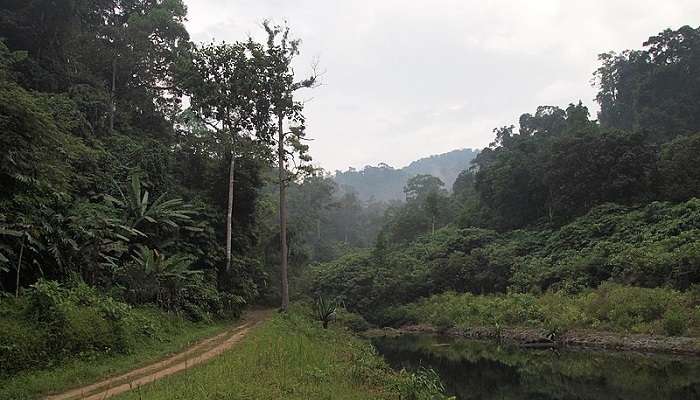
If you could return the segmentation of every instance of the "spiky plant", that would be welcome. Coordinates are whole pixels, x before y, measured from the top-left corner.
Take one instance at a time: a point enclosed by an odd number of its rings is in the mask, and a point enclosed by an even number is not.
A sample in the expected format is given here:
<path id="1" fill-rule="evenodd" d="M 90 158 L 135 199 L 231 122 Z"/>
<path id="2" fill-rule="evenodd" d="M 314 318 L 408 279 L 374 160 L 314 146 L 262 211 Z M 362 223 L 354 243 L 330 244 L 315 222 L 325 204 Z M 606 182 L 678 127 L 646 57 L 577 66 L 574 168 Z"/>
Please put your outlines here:
<path id="1" fill-rule="evenodd" d="M 318 296 L 320 297 L 315 301 L 314 308 L 315 313 L 318 320 L 322 322 L 324 329 L 327 329 L 330 321 L 335 320 L 336 316 L 337 303 L 334 301 L 326 301 L 322 296 Z"/>
<path id="2" fill-rule="evenodd" d="M 136 252 L 132 257 L 133 262 L 138 268 L 135 275 L 130 280 L 133 285 L 132 291 L 140 292 L 139 296 L 146 297 L 155 297 L 157 302 L 168 309 L 172 309 L 179 294 L 190 285 L 193 277 L 203 272 L 190 269 L 191 259 L 185 256 L 177 255 L 168 257 L 154 249 L 139 245 Z M 146 282 L 140 282 L 141 278 Z"/>
<path id="3" fill-rule="evenodd" d="M 140 231 L 146 223 L 165 226 L 173 228 L 181 227 L 190 228 L 191 222 L 191 218 L 195 211 L 191 205 L 185 203 L 182 199 L 178 198 L 167 199 L 165 193 L 161 195 L 154 200 L 150 199 L 150 195 L 148 191 L 144 189 L 138 174 L 131 177 L 131 183 L 128 193 L 121 193 L 121 200 L 106 194 L 105 199 L 123 210 L 124 214 L 124 220 L 130 228 Z"/>

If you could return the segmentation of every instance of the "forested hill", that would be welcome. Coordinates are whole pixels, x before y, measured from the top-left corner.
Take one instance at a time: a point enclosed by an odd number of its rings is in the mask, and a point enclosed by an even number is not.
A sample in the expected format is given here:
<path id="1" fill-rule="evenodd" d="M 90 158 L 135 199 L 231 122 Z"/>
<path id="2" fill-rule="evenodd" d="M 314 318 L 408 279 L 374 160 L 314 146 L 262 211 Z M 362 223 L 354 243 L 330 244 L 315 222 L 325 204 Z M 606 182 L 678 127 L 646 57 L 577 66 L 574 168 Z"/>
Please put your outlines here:
<path id="1" fill-rule="evenodd" d="M 378 166 L 365 166 L 361 171 L 351 168 L 344 172 L 336 171 L 334 180 L 341 186 L 348 186 L 355 190 L 360 198 L 365 201 L 373 199 L 378 201 L 401 200 L 405 198 L 403 190 L 408 180 L 416 175 L 423 174 L 431 175 L 439 178 L 445 183 L 445 187 L 450 188 L 461 171 L 469 168 L 471 161 L 478 155 L 478 150 L 466 148 L 452 151 L 442 154 L 429 156 L 415 161 L 403 168 L 397 169 L 381 162 Z"/>

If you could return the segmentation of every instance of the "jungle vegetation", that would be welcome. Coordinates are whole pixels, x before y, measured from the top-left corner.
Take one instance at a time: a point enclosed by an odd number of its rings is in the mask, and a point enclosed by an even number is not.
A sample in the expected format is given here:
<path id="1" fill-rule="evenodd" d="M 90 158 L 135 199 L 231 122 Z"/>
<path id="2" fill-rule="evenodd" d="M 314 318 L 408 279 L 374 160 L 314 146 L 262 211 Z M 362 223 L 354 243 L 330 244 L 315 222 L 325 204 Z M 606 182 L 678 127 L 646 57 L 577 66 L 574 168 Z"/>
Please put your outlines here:
<path id="1" fill-rule="evenodd" d="M 149 348 L 181 327 L 188 335 L 214 321 L 238 317 L 246 305 L 260 303 L 291 309 L 290 298 L 319 300 L 362 315 L 349 317 L 354 325 L 398 323 L 409 320 L 446 325 L 475 324 L 496 318 L 494 322 L 599 327 L 611 330 L 697 336 L 700 323 L 700 171 L 695 163 L 700 147 L 700 28 L 669 29 L 649 38 L 641 49 L 601 54 L 594 78 L 600 111 L 595 119 L 579 100 L 563 107 L 546 105 L 521 116 L 518 124 L 494 129 L 494 143 L 477 153 L 466 149 L 442 158 L 450 165 L 472 162 L 459 172 L 435 170 L 432 158 L 392 179 L 392 198 L 372 198 L 311 165 L 303 104 L 297 94 L 318 84 L 320 75 L 314 68 L 299 77 L 291 67 L 302 46 L 287 27 L 267 22 L 260 28 L 268 40 L 243 39 L 230 43 L 192 43 L 184 26 L 187 10 L 181 0 L 9 1 L 0 13 L 0 379 L 78 359 L 130 353 Z M 328 341 L 349 347 L 358 376 L 337 373 L 349 363 L 339 355 L 344 347 L 324 349 L 337 363 L 317 379 L 338 379 L 348 388 L 387 391 L 385 398 L 394 398 L 418 376 L 395 378 L 373 352 L 341 329 L 321 330 L 296 312 L 276 317 L 246 348 L 248 361 L 261 356 L 255 348 L 276 335 L 290 335 L 279 349 L 294 351 L 293 346 L 320 347 Z M 311 357 L 309 368 L 326 368 L 325 360 Z M 553 301 L 567 306 L 551 320 Z M 200 373 L 217 375 L 223 360 Z M 293 370 L 292 381 L 309 372 Z"/>
<path id="2" fill-rule="evenodd" d="M 647 39 L 642 49 L 603 53 L 594 77 L 600 111 L 594 120 L 582 102 L 573 102 L 566 107 L 542 106 L 519 117 L 519 124 L 494 129 L 495 138 L 457 178 L 449 192 L 439 178 L 425 175 L 413 177 L 405 186 L 406 202 L 388 208 L 374 245 L 310 267 L 304 277 L 307 293 L 338 299 L 350 309 L 381 325 L 411 320 L 452 326 L 464 323 L 491 325 L 505 312 L 522 313 L 511 321 L 506 316 L 500 323 L 545 325 L 550 322 L 523 310 L 532 305 L 540 317 L 561 317 L 560 326 L 586 325 L 615 330 L 697 335 L 700 318 L 697 293 L 700 282 L 700 174 L 693 157 L 700 149 L 700 28 L 685 27 L 669 29 Z M 559 309 L 561 315 L 545 308 L 552 298 L 571 307 Z M 613 296 L 625 310 L 618 312 L 610 309 Z"/>

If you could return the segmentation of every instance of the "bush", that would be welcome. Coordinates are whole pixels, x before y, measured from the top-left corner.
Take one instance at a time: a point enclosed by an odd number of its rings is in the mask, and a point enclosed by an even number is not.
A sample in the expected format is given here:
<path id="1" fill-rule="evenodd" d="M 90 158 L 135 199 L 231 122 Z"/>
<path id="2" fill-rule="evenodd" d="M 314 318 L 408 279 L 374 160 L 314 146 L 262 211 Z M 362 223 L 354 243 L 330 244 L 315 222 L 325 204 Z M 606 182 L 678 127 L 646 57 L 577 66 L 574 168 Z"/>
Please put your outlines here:
<path id="1" fill-rule="evenodd" d="M 338 308 L 336 315 L 336 320 L 340 325 L 345 327 L 349 329 L 354 332 L 362 332 L 366 331 L 371 328 L 371 324 L 365 320 L 365 318 L 358 314 L 350 312 L 343 308 Z"/>
<path id="2" fill-rule="evenodd" d="M 14 373 L 29 366 L 41 364 L 47 354 L 46 349 L 46 338 L 30 323 L 21 319 L 17 316 L 0 316 L 0 365 L 2 365 L 2 369 L 0 369 L 0 376 Z"/>
<path id="3" fill-rule="evenodd" d="M 394 387 L 399 394 L 399 399 L 412 400 L 426 400 L 447 399 L 447 396 L 443 395 L 445 389 L 441 382 L 439 375 L 432 369 L 419 368 L 416 372 L 409 372 L 405 370 L 400 371 L 395 383 Z"/>
<path id="4" fill-rule="evenodd" d="M 665 313 L 663 320 L 663 328 L 666 334 L 670 336 L 680 336 L 686 334 L 688 330 L 688 317 L 680 310 L 670 310 Z"/>
<path id="5" fill-rule="evenodd" d="M 439 328 L 454 326 L 467 327 L 484 327 L 529 326 L 542 328 L 556 336 L 572 329 L 580 328 L 635 333 L 678 335 L 686 334 L 700 323 L 700 319 L 690 316 L 695 314 L 694 293 L 682 293 L 671 289 L 631 287 L 607 283 L 598 288 L 573 295 L 565 292 L 548 292 L 538 297 L 528 294 L 513 293 L 495 296 L 478 296 L 470 294 L 445 293 L 427 298 L 415 303 L 387 310 L 385 315 L 421 323 L 427 323 Z"/>
<path id="6" fill-rule="evenodd" d="M 684 296 L 679 292 L 668 289 L 657 288 L 653 289 L 623 286 L 614 284 L 606 283 L 596 290 L 592 291 L 585 297 L 583 306 L 588 314 L 601 323 L 603 327 L 614 330 L 630 331 L 640 333 L 651 333 L 653 322 L 661 319 L 668 308 L 676 304 L 685 304 Z"/>
<path id="7" fill-rule="evenodd" d="M 26 297 L 16 299 L 0 298 L 0 363 L 3 374 L 12 374 L 26 369 L 50 366 L 67 358 L 78 356 L 91 357 L 99 353 L 130 353 L 139 342 L 164 339 L 183 326 L 179 318 L 166 315 L 154 307 L 135 308 L 109 297 L 101 295 L 93 288 L 79 281 L 67 287 L 55 282 L 40 280 L 27 293 Z M 214 300 L 217 313 L 225 313 L 232 309 L 239 310 L 238 299 L 229 298 L 217 295 Z"/>

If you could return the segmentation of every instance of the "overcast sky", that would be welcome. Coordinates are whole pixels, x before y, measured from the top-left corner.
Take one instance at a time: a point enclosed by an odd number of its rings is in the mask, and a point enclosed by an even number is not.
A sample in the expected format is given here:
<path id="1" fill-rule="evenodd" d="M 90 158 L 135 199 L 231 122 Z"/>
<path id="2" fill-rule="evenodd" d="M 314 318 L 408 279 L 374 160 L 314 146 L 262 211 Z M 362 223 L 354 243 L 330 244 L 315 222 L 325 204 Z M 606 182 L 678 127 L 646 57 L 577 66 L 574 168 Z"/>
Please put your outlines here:
<path id="1" fill-rule="evenodd" d="M 397 0 L 185 0 L 189 9 L 188 29 L 194 41 L 236 41 L 251 36 L 262 38 L 261 22 L 267 18 L 277 22 L 288 22 L 295 36 L 303 39 L 302 52 L 295 70 L 300 77 L 309 72 L 314 59 L 318 59 L 324 71 L 323 86 L 300 94 L 305 101 L 312 155 L 316 163 L 330 171 L 385 162 L 396 167 L 402 167 L 415 159 L 460 148 L 480 148 L 491 142 L 493 127 L 515 124 L 522 113 L 535 111 L 538 105 L 565 105 L 580 100 L 595 113 L 595 89 L 591 85 L 592 72 L 597 68 L 597 54 L 606 51 L 640 47 L 646 38 L 666 28 L 700 24 L 700 0 L 694 0 Z"/>

